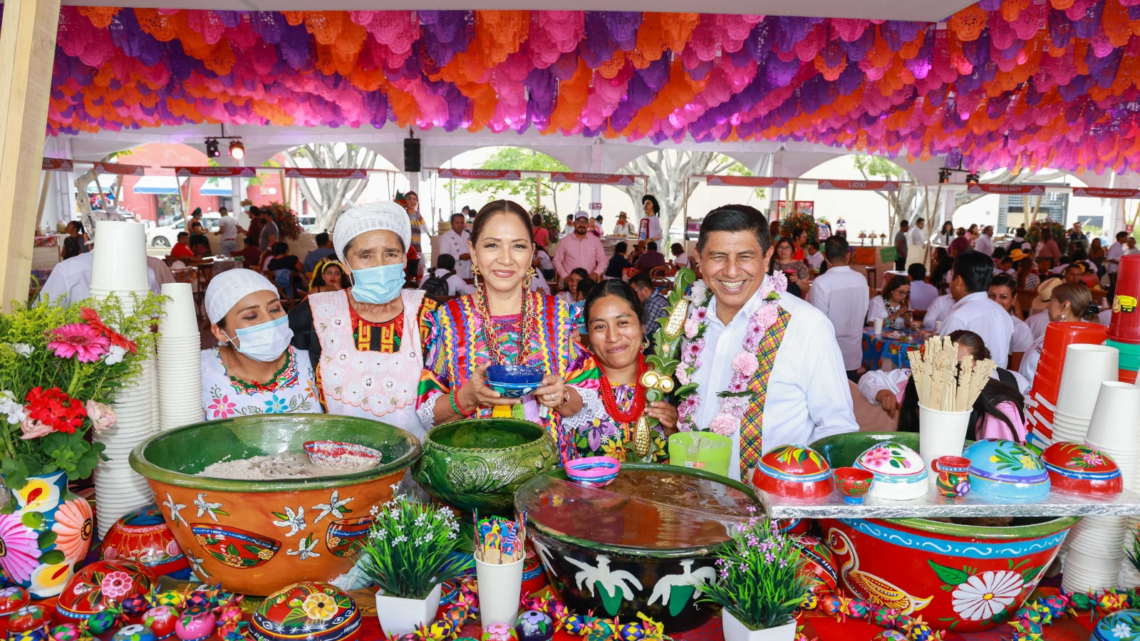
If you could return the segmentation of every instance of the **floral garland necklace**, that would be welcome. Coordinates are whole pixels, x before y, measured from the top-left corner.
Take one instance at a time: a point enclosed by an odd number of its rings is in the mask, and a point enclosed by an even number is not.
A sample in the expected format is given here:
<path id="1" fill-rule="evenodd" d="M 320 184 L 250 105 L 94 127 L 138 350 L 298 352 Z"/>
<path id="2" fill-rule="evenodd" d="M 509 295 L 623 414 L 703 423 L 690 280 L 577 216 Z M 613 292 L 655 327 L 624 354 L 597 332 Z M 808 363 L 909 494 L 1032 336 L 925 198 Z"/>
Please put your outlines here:
<path id="1" fill-rule="evenodd" d="M 492 361 L 496 364 L 507 364 L 501 352 L 498 336 L 489 329 L 492 323 L 485 282 L 476 290 L 475 301 L 475 307 L 482 321 L 481 333 L 486 344 Z M 523 290 L 521 298 L 519 337 L 519 347 L 516 362 L 517 366 L 525 364 L 528 355 L 534 314 L 533 305 L 529 304 L 529 293 Z"/>
<path id="2" fill-rule="evenodd" d="M 787 289 L 787 278 L 781 271 L 765 277 L 758 294 L 763 300 L 758 309 L 750 316 L 746 330 L 742 351 L 733 357 L 731 364 L 733 374 L 727 391 L 718 393 L 720 400 L 718 411 L 707 429 L 724 436 L 732 435 L 739 429 L 743 416 L 756 395 L 748 389 L 749 382 L 760 367 L 756 354 L 767 331 L 777 320 L 779 311 L 778 299 Z M 678 429 L 682 431 L 697 430 L 696 418 L 703 400 L 693 380 L 702 363 L 701 359 L 705 346 L 704 336 L 708 322 L 708 307 L 713 294 L 701 280 L 692 285 L 690 299 L 693 304 L 684 327 L 685 337 L 682 345 L 681 364 L 674 373 L 683 387 L 692 384 L 694 388 L 678 406 L 679 420 Z"/>
<path id="3" fill-rule="evenodd" d="M 623 411 L 618 407 L 613 387 L 605 373 L 604 369 L 600 368 L 600 395 L 607 414 L 619 423 L 628 424 L 635 422 L 643 413 L 646 402 L 646 391 L 644 386 L 641 382 L 641 378 L 647 369 L 644 356 L 639 353 L 638 360 L 638 368 L 634 386 L 635 390 L 632 406 L 629 411 Z"/>

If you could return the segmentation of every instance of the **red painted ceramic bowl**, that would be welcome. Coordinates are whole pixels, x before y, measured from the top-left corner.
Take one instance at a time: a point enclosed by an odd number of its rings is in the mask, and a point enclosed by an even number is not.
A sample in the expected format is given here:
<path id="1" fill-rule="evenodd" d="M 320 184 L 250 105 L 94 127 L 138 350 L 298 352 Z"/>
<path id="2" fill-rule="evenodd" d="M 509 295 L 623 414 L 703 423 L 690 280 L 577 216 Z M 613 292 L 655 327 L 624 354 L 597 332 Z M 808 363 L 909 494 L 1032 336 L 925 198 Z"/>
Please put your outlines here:
<path id="1" fill-rule="evenodd" d="M 874 473 L 868 470 L 852 467 L 842 467 L 834 471 L 836 489 L 843 495 L 845 502 L 855 504 L 862 503 L 863 498 L 871 489 L 874 479 Z"/>
<path id="2" fill-rule="evenodd" d="M 120 560 L 135 561 L 147 566 L 155 576 L 170 575 L 177 579 L 190 579 L 190 565 L 155 503 L 127 514 L 112 525 L 101 545 L 101 552 L 104 560 Z"/>
<path id="3" fill-rule="evenodd" d="M 325 641 L 336 641 L 354 636 L 360 627 L 361 619 L 356 603 L 342 591 L 328 584 L 313 582 L 302 582 L 290 586 L 266 598 L 252 616 L 249 630 L 252 637 L 258 641 L 295 641 L 301 639 Z"/>
<path id="4" fill-rule="evenodd" d="M 771 494 L 793 498 L 814 499 L 823 498 L 831 494 L 833 487 L 832 471 L 827 461 L 815 450 L 789 445 L 783 445 L 775 448 L 762 456 L 753 477 L 753 482 L 758 489 Z"/>
<path id="5" fill-rule="evenodd" d="M 1052 484 L 1053 489 L 1082 494 L 1117 494 L 1123 491 L 1122 475 L 1116 463 L 1108 456 L 1086 445 L 1063 442 L 1058 442 L 1047 448 L 1041 455 Z"/>
<path id="6" fill-rule="evenodd" d="M 128 597 L 148 595 L 156 584 L 156 578 L 145 565 L 131 561 L 99 561 L 86 566 L 72 577 L 59 597 L 56 610 L 61 616 L 74 619 L 85 619 Z"/>

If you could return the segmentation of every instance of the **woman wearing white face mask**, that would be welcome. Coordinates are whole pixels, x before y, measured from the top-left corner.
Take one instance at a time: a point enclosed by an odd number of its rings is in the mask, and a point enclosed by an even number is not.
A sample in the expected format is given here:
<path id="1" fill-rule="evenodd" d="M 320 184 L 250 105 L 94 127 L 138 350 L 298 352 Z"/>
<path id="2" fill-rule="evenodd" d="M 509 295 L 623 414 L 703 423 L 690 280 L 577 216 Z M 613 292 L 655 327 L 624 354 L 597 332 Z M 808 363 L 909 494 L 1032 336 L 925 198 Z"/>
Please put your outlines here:
<path id="1" fill-rule="evenodd" d="M 236 269 L 221 273 L 211 281 L 205 296 L 205 305 L 212 332 L 219 342 L 218 348 L 201 351 L 203 409 L 207 420 L 217 420 L 246 415 L 284 413 L 322 413 L 314 391 L 313 372 L 309 359 L 302 354 L 300 358 L 289 342 L 293 337 L 276 288 L 263 276 L 251 270 Z"/>
<path id="2" fill-rule="evenodd" d="M 382 421 L 402 428 L 421 438 L 427 433 L 416 414 L 417 389 L 424 366 L 423 339 L 427 330 L 426 317 L 436 309 L 436 302 L 425 298 L 422 290 L 404 289 L 407 250 L 413 237 L 406 209 L 389 201 L 353 207 L 338 218 L 333 234 L 334 246 L 352 285 L 349 289 L 310 295 L 311 321 L 293 320 L 299 335 L 293 344 L 307 346 L 316 371 L 320 401 L 329 414 L 356 416 Z"/>

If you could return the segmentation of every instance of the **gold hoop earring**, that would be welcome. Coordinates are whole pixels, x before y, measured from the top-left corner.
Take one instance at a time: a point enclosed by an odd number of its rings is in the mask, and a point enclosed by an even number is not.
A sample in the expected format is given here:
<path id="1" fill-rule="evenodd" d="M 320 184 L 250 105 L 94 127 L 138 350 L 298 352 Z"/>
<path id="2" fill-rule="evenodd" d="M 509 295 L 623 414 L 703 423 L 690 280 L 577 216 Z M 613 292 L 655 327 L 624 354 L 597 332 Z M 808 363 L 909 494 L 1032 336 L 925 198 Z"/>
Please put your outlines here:
<path id="1" fill-rule="evenodd" d="M 650 339 L 649 337 L 645 337 L 642 342 L 641 347 L 642 347 L 642 351 L 649 349 L 650 345 Z"/>
<path id="2" fill-rule="evenodd" d="M 522 286 L 522 290 L 524 293 L 530 291 L 531 285 L 536 273 L 534 267 L 532 266 L 527 273 L 523 280 Z"/>
<path id="3" fill-rule="evenodd" d="M 474 287 L 478 290 L 479 285 L 479 281 L 480 273 L 479 269 L 477 265 L 472 265 L 472 275 Z"/>

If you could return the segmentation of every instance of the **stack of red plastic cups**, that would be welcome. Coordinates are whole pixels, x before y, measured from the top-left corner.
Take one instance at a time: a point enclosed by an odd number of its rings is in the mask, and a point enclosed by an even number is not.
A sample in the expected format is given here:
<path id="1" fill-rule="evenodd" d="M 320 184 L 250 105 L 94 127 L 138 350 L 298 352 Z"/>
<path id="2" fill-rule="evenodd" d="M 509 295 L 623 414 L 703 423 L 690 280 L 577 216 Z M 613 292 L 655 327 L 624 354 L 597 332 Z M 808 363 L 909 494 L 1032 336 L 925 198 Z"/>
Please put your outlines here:
<path id="1" fill-rule="evenodd" d="M 1107 331 L 1107 345 L 1117 348 L 1120 352 L 1120 365 L 1119 378 L 1121 382 L 1135 383 L 1140 365 L 1140 291 L 1140 255 L 1129 255 L 1121 258 L 1118 271 L 1111 323 Z"/>

